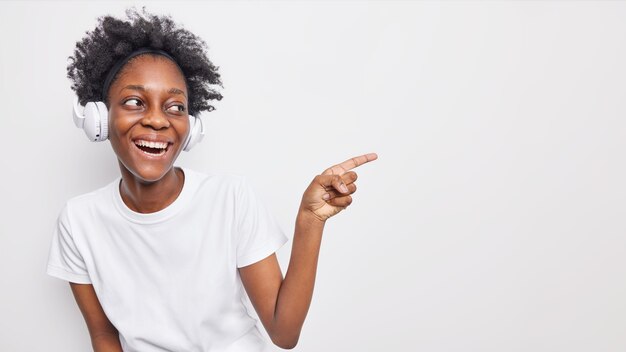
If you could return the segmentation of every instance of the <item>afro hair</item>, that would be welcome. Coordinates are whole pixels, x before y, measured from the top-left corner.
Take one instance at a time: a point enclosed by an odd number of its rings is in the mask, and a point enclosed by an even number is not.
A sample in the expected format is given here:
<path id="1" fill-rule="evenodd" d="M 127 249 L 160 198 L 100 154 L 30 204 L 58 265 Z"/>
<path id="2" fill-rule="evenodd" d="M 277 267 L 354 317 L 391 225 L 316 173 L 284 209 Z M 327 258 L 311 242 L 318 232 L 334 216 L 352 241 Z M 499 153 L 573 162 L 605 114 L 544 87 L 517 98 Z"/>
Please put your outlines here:
<path id="1" fill-rule="evenodd" d="M 135 8 L 126 10 L 127 21 L 106 15 L 98 18 L 98 26 L 91 32 L 87 31 L 85 37 L 76 44 L 74 55 L 69 57 L 70 62 L 67 68 L 69 78 L 72 82 L 72 88 L 78 97 L 79 102 L 83 105 L 91 101 L 101 101 L 103 94 L 103 84 L 107 75 L 115 64 L 139 48 L 150 48 L 163 50 L 172 56 L 182 71 L 187 83 L 188 97 L 188 111 L 191 116 L 201 111 L 211 111 L 215 108 L 209 104 L 209 100 L 220 100 L 223 96 L 213 88 L 217 85 L 222 86 L 217 66 L 213 65 L 206 55 L 207 45 L 202 39 L 185 29 L 177 26 L 170 16 L 159 16 L 146 13 L 145 7 L 140 14 Z"/>

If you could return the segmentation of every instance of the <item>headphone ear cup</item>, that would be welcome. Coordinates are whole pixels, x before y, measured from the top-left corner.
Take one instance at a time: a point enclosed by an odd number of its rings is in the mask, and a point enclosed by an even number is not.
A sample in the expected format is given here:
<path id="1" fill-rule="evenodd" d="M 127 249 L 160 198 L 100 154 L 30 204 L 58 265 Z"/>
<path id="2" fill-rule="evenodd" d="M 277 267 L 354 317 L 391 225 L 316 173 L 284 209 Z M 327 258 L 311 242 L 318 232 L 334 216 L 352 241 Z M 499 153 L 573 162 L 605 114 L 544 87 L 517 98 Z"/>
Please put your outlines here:
<path id="1" fill-rule="evenodd" d="M 106 106 L 103 102 L 88 102 L 83 109 L 83 114 L 81 115 L 79 111 L 79 103 L 77 97 L 74 102 L 73 111 L 73 119 L 76 126 L 83 129 L 88 139 L 94 142 L 108 140 L 108 110 Z"/>
<path id="2" fill-rule="evenodd" d="M 108 110 L 104 102 L 96 102 L 97 108 L 98 106 L 98 111 L 100 118 L 100 130 L 99 137 L 98 141 L 104 141 L 108 139 Z"/>
<path id="3" fill-rule="evenodd" d="M 204 136 L 204 130 L 203 126 L 202 121 L 199 117 L 195 117 L 189 114 L 189 121 L 190 131 L 184 145 L 183 150 L 186 151 L 190 151 L 194 145 L 200 142 Z"/>
<path id="4" fill-rule="evenodd" d="M 100 134 L 101 119 L 96 102 L 88 102 L 84 108 L 84 119 L 83 129 L 89 140 L 94 142 L 99 140 Z"/>

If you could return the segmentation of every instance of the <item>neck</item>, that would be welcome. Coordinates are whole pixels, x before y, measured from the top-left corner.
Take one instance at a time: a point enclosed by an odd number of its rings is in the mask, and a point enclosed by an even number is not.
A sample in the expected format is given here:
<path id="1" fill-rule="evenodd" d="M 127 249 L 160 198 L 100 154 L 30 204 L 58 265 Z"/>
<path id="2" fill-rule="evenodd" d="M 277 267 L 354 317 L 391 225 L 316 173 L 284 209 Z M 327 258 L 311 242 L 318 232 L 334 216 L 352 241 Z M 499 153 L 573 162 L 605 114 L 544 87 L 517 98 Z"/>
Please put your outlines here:
<path id="1" fill-rule="evenodd" d="M 184 182 L 184 174 L 180 168 L 172 167 L 160 180 L 149 182 L 140 179 L 134 175 L 120 163 L 122 179 L 119 191 L 122 199 L 128 208 L 139 213 L 151 213 L 159 211 L 165 208 L 175 201 L 182 190 Z"/>

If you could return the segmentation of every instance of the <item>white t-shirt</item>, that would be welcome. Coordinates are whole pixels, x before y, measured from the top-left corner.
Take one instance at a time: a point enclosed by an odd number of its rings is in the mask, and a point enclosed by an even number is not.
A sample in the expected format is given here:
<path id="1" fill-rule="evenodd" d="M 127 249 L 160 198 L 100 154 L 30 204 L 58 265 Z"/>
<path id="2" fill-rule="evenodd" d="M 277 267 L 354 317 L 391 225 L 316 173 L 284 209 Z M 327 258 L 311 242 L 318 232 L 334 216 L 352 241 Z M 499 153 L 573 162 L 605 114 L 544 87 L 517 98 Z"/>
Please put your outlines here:
<path id="1" fill-rule="evenodd" d="M 70 199 L 60 213 L 50 248 L 47 270 L 49 275 L 75 283 L 92 284 L 106 315 L 119 332 L 122 347 L 125 352 L 179 351 L 194 352 L 220 351 L 237 352 L 263 351 L 267 344 L 258 330 L 254 313 L 246 310 L 246 297 L 237 268 L 252 264 L 267 257 L 279 249 L 288 239 L 274 218 L 244 176 L 229 174 L 206 175 L 183 167 L 185 176 L 182 191 L 174 202 L 160 211 L 146 214 L 134 212 L 125 205 L 119 191 L 120 177 L 108 185 L 93 192 Z"/>

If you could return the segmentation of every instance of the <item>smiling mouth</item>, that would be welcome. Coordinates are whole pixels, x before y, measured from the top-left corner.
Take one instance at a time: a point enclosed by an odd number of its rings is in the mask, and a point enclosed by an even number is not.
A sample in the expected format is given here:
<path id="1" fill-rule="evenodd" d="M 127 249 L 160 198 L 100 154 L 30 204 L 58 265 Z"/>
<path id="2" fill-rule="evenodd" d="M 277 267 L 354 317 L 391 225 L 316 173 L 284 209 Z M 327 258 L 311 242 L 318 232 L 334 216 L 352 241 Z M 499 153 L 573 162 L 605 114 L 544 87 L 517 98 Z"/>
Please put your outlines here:
<path id="1" fill-rule="evenodd" d="M 142 140 L 136 140 L 134 143 L 136 147 L 142 151 L 142 152 L 151 156 L 160 156 L 165 154 L 169 147 L 169 143 L 163 142 L 153 142 Z"/>

